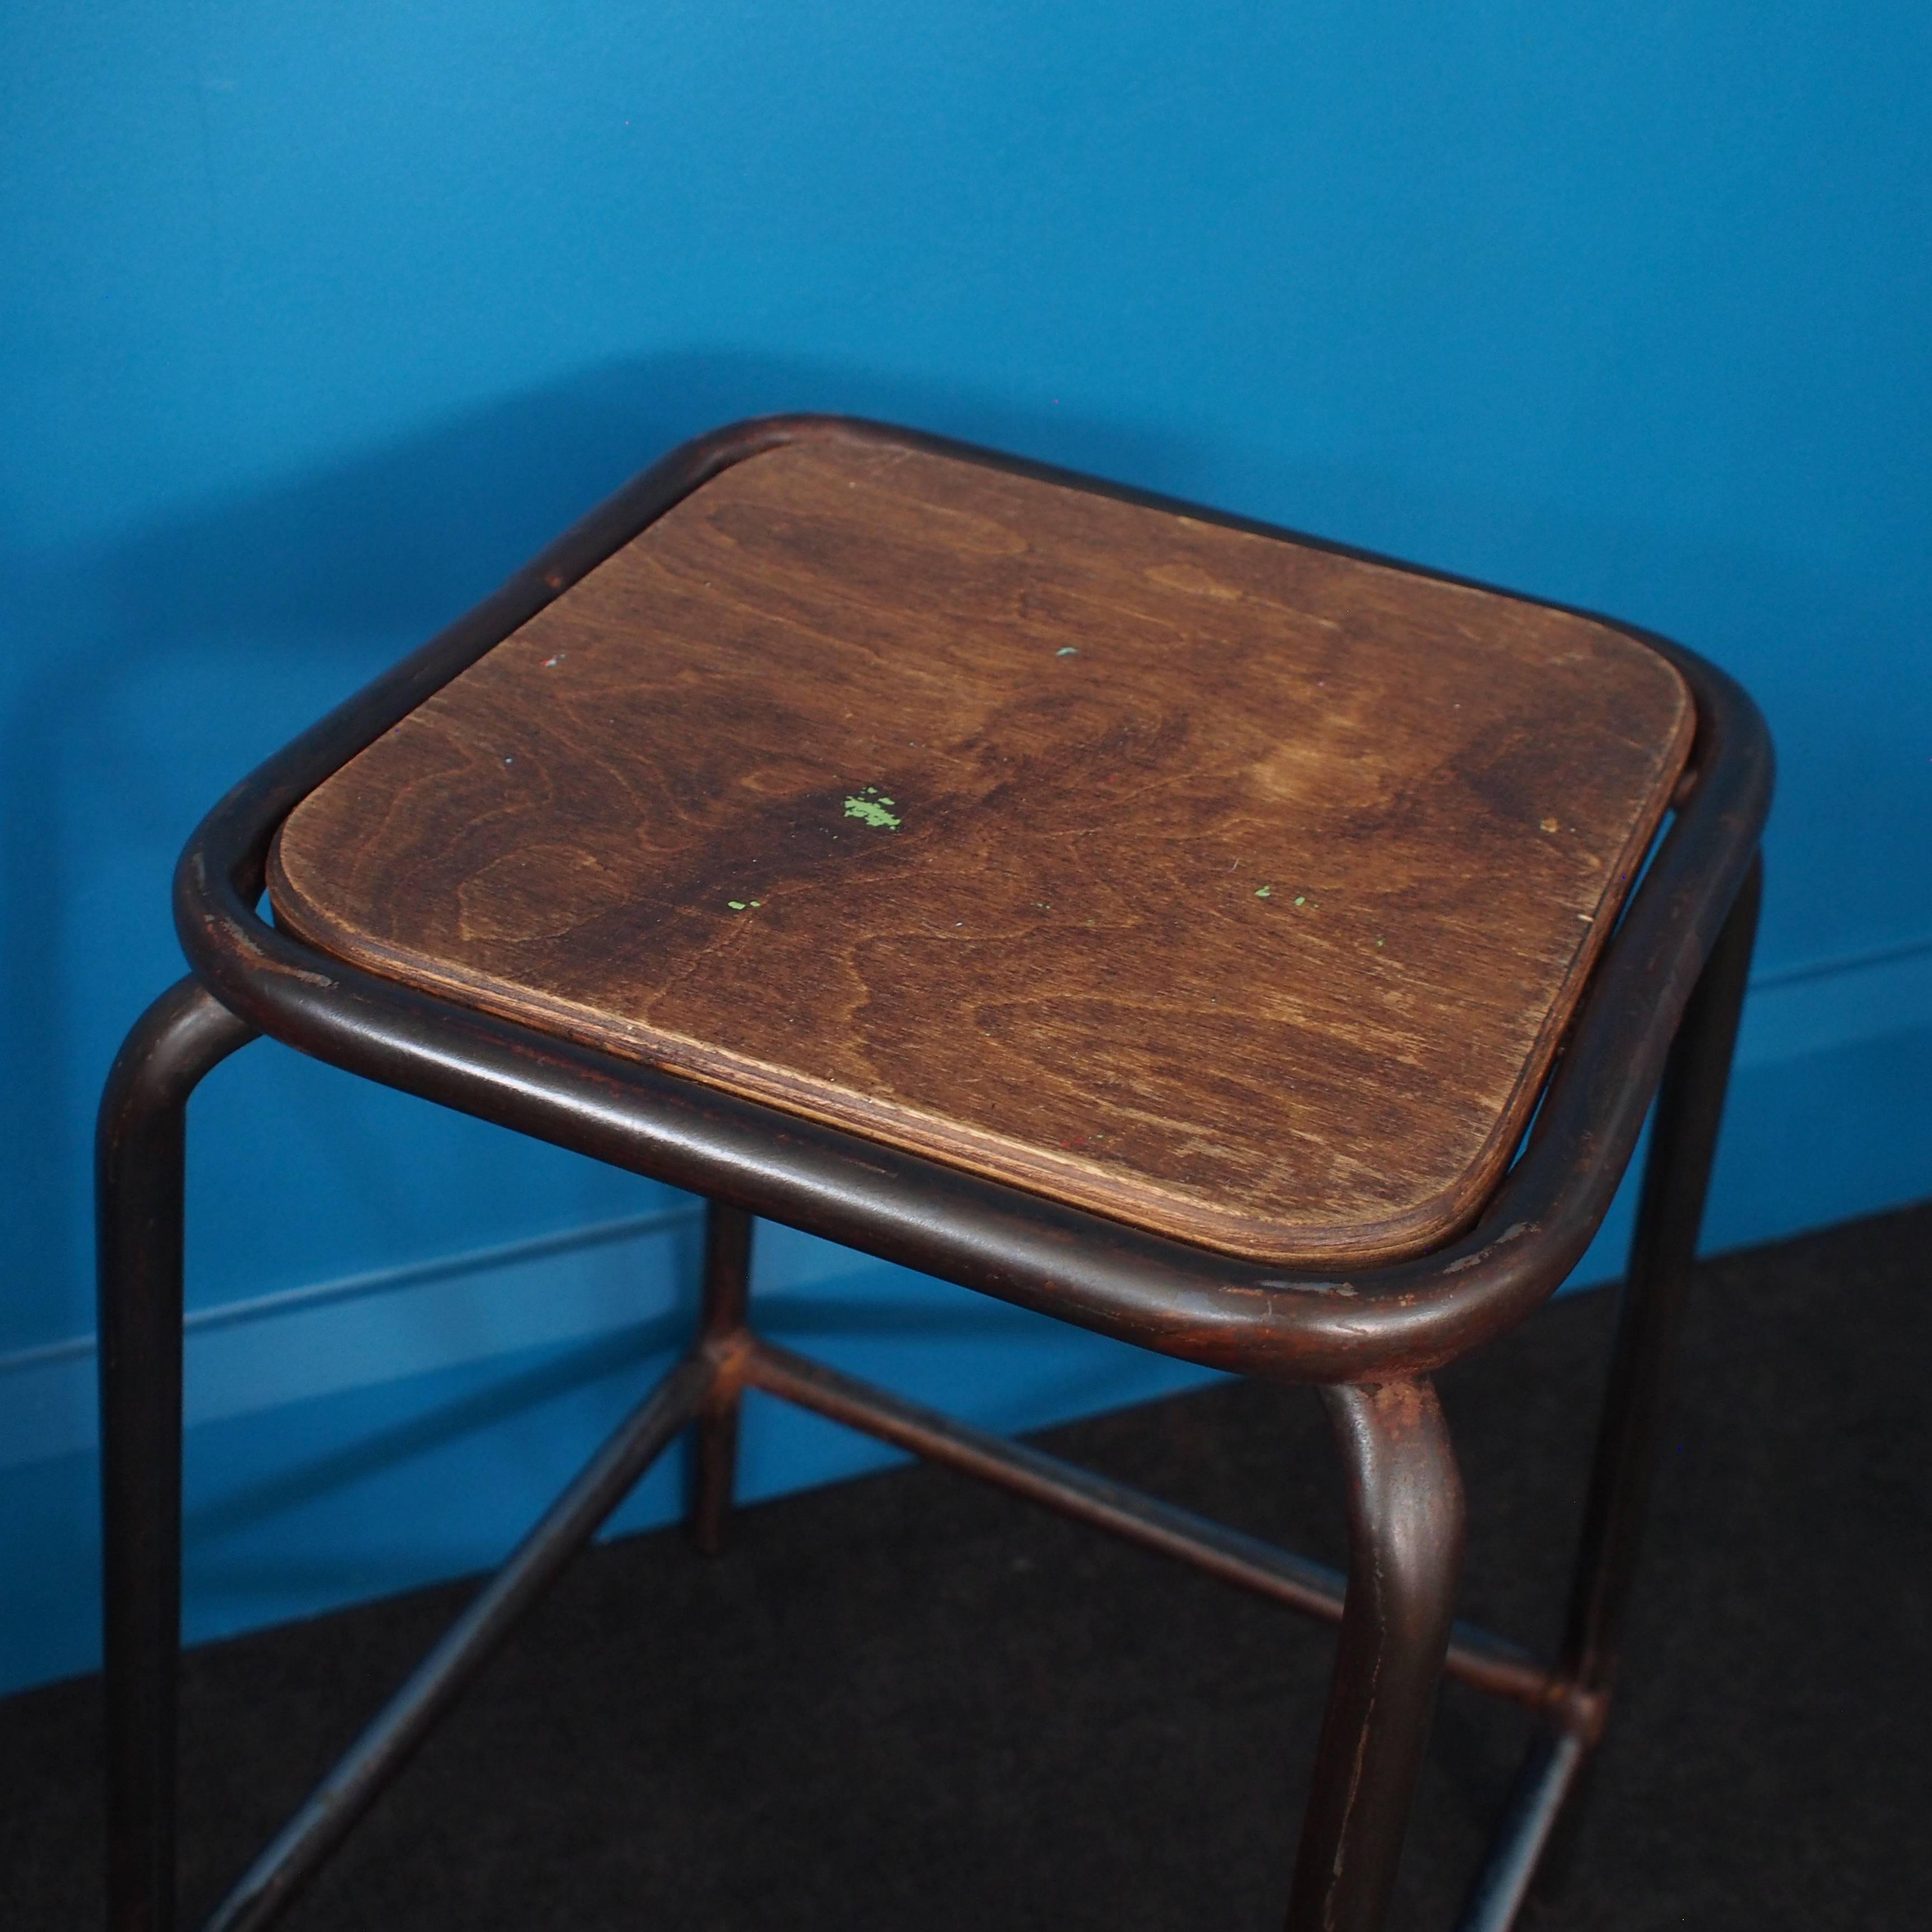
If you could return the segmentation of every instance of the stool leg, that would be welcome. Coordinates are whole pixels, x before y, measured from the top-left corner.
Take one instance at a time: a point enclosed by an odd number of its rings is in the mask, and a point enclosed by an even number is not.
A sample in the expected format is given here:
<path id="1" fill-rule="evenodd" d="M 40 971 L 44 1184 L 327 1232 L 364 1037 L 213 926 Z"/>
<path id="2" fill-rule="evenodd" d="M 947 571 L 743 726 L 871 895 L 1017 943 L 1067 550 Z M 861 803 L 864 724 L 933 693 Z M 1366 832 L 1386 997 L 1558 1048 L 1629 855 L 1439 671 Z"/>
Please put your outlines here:
<path id="1" fill-rule="evenodd" d="M 1684 1013 L 1660 1087 L 1574 1570 L 1562 1657 L 1562 1674 L 1575 1687 L 1562 1732 L 1538 1737 L 1520 1772 L 1509 1814 L 1459 1923 L 1459 1932 L 1507 1932 L 1527 1896 L 1565 1797 L 1604 1726 L 1644 1518 L 1664 1442 L 1666 1375 L 1688 1298 L 1762 899 L 1762 864 L 1756 862 L 1745 878 Z"/>
<path id="2" fill-rule="evenodd" d="M 1445 1421 L 1432 1384 L 1423 1380 L 1324 1390 L 1348 1474 L 1350 1565 L 1340 1644 L 1318 1750 L 1286 1921 L 1288 1932 L 1376 1932 L 1386 1914 L 1448 1639 L 1465 1538 L 1462 1486 Z"/>
<path id="3" fill-rule="evenodd" d="M 1761 864 L 1754 862 L 1710 956 L 1678 1030 L 1659 1093 L 1595 1456 L 1563 1652 L 1564 1667 L 1587 1694 L 1607 1696 L 1613 1676 L 1641 1526 L 1662 1444 L 1665 1374 L 1688 1294 L 1756 932 L 1761 893 Z"/>
<path id="4" fill-rule="evenodd" d="M 734 1489 L 742 1395 L 736 1378 L 722 1375 L 706 1395 L 695 1426 L 693 1472 L 688 1518 L 689 1532 L 698 1550 L 708 1556 L 719 1554 L 724 1546 Z M 744 1209 L 713 1199 L 707 1205 L 699 1347 L 717 1351 L 746 1332 L 753 1216 Z"/>
<path id="5" fill-rule="evenodd" d="M 174 1917 L 176 1680 L 179 1639 L 183 1204 L 186 1102 L 198 1082 L 254 1034 L 190 978 L 158 999 L 130 1033 L 108 1076 L 98 1118 L 96 1146 L 98 1329 L 101 1422 L 108 1923 L 112 1932 L 170 1932 Z"/>

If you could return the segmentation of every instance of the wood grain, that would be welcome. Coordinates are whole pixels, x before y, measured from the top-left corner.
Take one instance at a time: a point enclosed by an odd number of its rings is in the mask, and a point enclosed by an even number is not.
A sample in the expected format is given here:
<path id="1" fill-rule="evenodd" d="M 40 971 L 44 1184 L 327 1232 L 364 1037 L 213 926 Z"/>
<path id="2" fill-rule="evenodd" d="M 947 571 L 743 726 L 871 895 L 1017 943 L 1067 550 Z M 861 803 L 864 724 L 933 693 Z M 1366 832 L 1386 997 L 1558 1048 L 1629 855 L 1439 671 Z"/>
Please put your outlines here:
<path id="1" fill-rule="evenodd" d="M 1504 1167 L 1581 986 L 1688 752 L 1694 706 L 1675 669 L 1632 638 L 1580 617 L 929 452 L 831 438 L 782 447 L 737 464 L 698 490 L 316 790 L 285 824 L 271 868 L 278 918 L 327 950 L 393 978 L 1192 1242 L 1280 1264 L 1346 1266 L 1423 1250 L 1466 1222 Z"/>

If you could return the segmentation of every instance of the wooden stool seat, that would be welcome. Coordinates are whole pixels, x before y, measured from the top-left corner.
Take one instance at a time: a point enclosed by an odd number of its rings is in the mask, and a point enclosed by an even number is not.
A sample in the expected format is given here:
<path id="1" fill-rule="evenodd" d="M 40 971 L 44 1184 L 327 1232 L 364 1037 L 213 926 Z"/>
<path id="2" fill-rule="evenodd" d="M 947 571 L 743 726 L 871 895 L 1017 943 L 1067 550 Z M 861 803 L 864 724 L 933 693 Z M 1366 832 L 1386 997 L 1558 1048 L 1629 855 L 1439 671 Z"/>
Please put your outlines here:
<path id="1" fill-rule="evenodd" d="M 1628 634 L 1570 614 L 931 450 L 824 436 L 754 454 L 705 482 L 320 785 L 285 823 L 268 872 L 278 922 L 327 952 L 403 983 L 1155 1232 L 1270 1264 L 1372 1263 L 1425 1250 L 1465 1226 L 1496 1186 L 1688 755 L 1696 707 L 1676 668 Z"/>

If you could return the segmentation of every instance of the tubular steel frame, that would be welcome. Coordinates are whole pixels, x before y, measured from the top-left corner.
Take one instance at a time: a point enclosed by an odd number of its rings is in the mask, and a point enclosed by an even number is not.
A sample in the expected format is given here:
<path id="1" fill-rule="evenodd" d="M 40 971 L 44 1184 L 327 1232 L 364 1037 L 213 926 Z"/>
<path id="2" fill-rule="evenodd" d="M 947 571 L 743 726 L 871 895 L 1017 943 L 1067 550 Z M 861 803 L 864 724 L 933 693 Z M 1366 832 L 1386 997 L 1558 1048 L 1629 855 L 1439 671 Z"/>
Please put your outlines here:
<path id="1" fill-rule="evenodd" d="M 134 1028 L 106 1082 L 97 1140 L 108 1789 L 108 1921 L 112 1932 L 173 1932 L 180 1548 L 182 1196 L 186 1102 L 208 1070 L 259 1034 L 374 1080 L 708 1197 L 703 1316 L 691 1351 L 610 1438 L 206 1922 L 206 1932 L 266 1925 L 338 1844 L 529 1608 L 680 1430 L 696 1436 L 689 1528 L 701 1550 L 722 1547 L 730 1511 L 740 1393 L 752 1386 L 1199 1568 L 1342 1628 L 1287 1915 L 1289 1932 L 1372 1932 L 1384 1918 L 1441 1672 L 1530 1707 L 1540 1720 L 1512 1802 L 1460 1923 L 1462 1932 L 1506 1932 L 1568 1792 L 1603 1731 L 1645 1504 L 1658 1460 L 1664 1378 L 1694 1258 L 1755 929 L 1772 759 L 1762 718 L 1733 681 L 1688 651 L 1639 632 L 1684 674 L 1697 703 L 1697 736 L 1672 816 L 1595 970 L 1516 1161 L 1468 1230 L 1430 1253 L 1330 1279 L 1195 1249 L 386 982 L 316 951 L 259 916 L 268 842 L 292 806 L 346 760 L 692 490 L 735 461 L 784 442 L 823 436 L 916 446 L 1279 536 L 1287 532 L 910 433 L 836 418 L 785 417 L 731 426 L 683 446 L 632 482 L 467 615 L 300 737 L 222 800 L 190 842 L 176 875 L 176 922 L 191 969 Z M 1320 1384 L 1348 1478 L 1350 1574 L 1335 1572 L 850 1378 L 759 1339 L 748 1324 L 752 1216 L 760 1214 L 1143 1346 L 1264 1380 Z M 1430 1374 L 1514 1325 L 1548 1296 L 1583 1253 L 1629 1160 L 1654 1094 L 1656 1115 L 1561 1655 L 1554 1665 L 1452 1618 L 1464 1528 L 1460 1476 Z"/>

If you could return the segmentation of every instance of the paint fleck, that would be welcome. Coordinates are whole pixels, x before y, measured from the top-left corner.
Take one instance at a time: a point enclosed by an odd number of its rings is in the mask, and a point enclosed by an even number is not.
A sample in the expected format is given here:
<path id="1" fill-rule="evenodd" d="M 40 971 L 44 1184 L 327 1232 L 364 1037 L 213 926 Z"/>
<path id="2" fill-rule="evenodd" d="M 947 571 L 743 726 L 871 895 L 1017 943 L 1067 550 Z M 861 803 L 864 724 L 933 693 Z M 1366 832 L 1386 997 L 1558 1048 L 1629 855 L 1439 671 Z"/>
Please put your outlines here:
<path id="1" fill-rule="evenodd" d="M 862 794 L 849 795 L 844 800 L 845 816 L 860 820 L 876 830 L 897 830 L 902 822 L 901 818 L 887 808 L 892 802 L 888 800 L 869 798 Z M 868 788 L 867 791 L 876 791 L 876 788 Z"/>
<path id="2" fill-rule="evenodd" d="M 1271 886 L 1264 884 L 1256 890 L 1254 896 L 1258 898 L 1266 899 L 1271 896 Z"/>
<path id="3" fill-rule="evenodd" d="M 1305 895 L 1297 895 L 1292 902 L 1298 907 L 1303 907 L 1309 904 Z"/>
<path id="4" fill-rule="evenodd" d="M 1540 829 L 1545 834 L 1555 834 L 1559 829 L 1558 819 L 1552 816 L 1544 816 L 1540 821 Z"/>
<path id="5" fill-rule="evenodd" d="M 730 900 L 726 902 L 729 908 L 735 912 L 742 911 L 747 909 L 746 902 L 736 900 Z"/>
<path id="6" fill-rule="evenodd" d="M 543 668 L 554 668 L 565 661 L 567 653 L 560 652 L 544 660 Z"/>
<path id="7" fill-rule="evenodd" d="M 1079 655 L 1078 648 L 1071 646 L 1064 646 L 1058 650 L 1055 653 L 1057 657 L 1069 657 Z"/>

